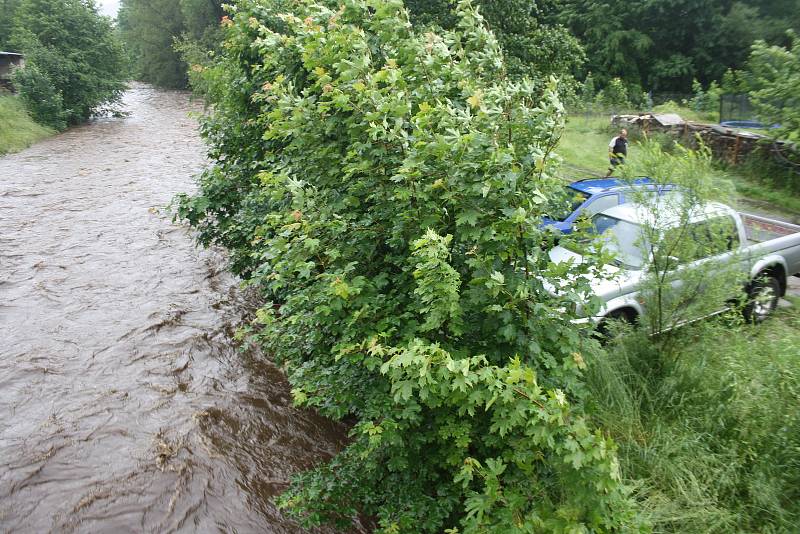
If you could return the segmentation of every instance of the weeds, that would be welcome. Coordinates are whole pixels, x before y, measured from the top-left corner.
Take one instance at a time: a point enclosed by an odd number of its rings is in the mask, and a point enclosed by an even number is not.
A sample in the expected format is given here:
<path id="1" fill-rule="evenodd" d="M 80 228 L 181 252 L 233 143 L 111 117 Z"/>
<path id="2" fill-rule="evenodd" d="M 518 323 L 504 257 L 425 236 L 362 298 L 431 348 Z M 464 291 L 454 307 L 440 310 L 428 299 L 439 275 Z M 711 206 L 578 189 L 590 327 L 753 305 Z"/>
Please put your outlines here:
<path id="1" fill-rule="evenodd" d="M 684 343 L 666 352 L 660 340 L 631 329 L 608 348 L 606 357 L 589 363 L 588 382 L 594 401 L 593 414 L 619 445 L 622 473 L 636 489 L 636 495 L 656 532 L 790 532 L 800 523 L 800 368 L 800 311 L 795 305 L 761 326 L 745 325 L 731 315 L 682 328 L 678 334 Z"/>

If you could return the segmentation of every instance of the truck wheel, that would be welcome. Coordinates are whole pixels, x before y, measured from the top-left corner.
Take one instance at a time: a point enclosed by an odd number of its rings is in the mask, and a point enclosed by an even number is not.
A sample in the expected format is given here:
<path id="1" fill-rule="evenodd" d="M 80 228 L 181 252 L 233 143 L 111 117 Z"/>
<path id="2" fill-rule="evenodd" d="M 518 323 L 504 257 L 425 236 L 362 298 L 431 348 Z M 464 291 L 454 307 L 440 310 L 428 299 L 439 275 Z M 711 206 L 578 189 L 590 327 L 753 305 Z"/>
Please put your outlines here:
<path id="1" fill-rule="evenodd" d="M 780 293 L 780 282 L 773 276 L 768 275 L 758 278 L 753 282 L 748 292 L 748 301 L 743 311 L 744 316 L 747 321 L 754 323 L 760 323 L 773 313 L 777 306 Z"/>
<path id="2" fill-rule="evenodd" d="M 597 331 L 600 337 L 601 343 L 604 344 L 612 340 L 610 323 L 615 322 L 622 322 L 630 324 L 634 324 L 637 318 L 634 312 L 626 310 L 616 310 L 611 312 L 601 321 L 597 327 Z"/>

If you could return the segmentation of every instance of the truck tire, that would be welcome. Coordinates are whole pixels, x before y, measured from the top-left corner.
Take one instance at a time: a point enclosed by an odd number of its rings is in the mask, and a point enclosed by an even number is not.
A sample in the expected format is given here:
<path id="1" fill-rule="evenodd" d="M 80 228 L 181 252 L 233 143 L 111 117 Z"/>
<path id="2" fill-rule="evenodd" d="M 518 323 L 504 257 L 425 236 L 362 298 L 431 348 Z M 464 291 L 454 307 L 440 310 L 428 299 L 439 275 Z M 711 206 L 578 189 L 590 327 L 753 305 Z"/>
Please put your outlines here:
<path id="1" fill-rule="evenodd" d="M 753 323 L 759 323 L 763 321 L 776 310 L 780 296 L 781 288 L 779 280 L 775 277 L 771 275 L 764 275 L 757 278 L 751 285 L 748 291 L 748 301 L 743 311 L 744 316 L 747 321 Z"/>
<path id="2" fill-rule="evenodd" d="M 597 332 L 599 335 L 601 343 L 605 344 L 611 340 L 611 330 L 609 327 L 611 322 L 616 321 L 632 324 L 636 323 L 637 317 L 634 311 L 626 309 L 614 310 L 604 317 L 597 327 Z"/>

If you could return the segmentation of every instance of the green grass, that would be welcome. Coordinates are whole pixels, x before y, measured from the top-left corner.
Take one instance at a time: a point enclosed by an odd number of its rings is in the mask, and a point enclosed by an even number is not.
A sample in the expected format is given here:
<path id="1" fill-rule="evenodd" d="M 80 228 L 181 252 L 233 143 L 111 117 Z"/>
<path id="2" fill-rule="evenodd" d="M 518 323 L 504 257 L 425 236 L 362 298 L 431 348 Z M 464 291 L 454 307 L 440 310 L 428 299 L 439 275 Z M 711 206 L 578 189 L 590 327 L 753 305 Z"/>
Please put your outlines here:
<path id="1" fill-rule="evenodd" d="M 573 115 L 568 118 L 567 125 L 557 151 L 564 161 L 564 167 L 562 171 L 565 177 L 582 178 L 593 176 L 604 176 L 609 166 L 608 155 L 608 144 L 614 134 L 610 122 L 609 117 Z"/>
<path id="2" fill-rule="evenodd" d="M 794 307 L 780 311 L 765 323 L 755 326 L 738 323 L 731 317 L 704 321 L 675 333 L 680 342 L 676 351 L 662 352 L 659 341 L 635 332 L 609 348 L 607 356 L 590 364 L 588 378 L 593 418 L 618 443 L 621 469 L 643 511 L 658 533 L 794 532 L 800 521 L 800 338 L 800 299 L 794 299 Z"/>
<path id="3" fill-rule="evenodd" d="M 577 114 L 568 116 L 566 128 L 557 150 L 558 154 L 563 158 L 564 164 L 560 172 L 565 179 L 573 180 L 582 178 L 604 176 L 609 166 L 607 153 L 609 142 L 617 131 L 610 124 L 610 117 L 581 115 Z M 765 212 L 776 212 L 794 219 L 800 218 L 800 194 L 791 187 L 785 185 L 791 180 L 786 173 L 767 163 L 752 162 L 745 165 L 735 166 L 719 165 L 721 174 L 732 181 L 739 196 L 758 201 Z M 632 131 L 631 136 L 630 158 L 636 158 L 637 133 Z M 800 184 L 800 178 L 794 177 L 794 182 Z"/>
<path id="4" fill-rule="evenodd" d="M 35 123 L 26 112 L 22 104 L 16 96 L 0 93 L 0 155 L 19 151 L 47 137 L 55 134 L 54 130 Z"/>
<path id="5" fill-rule="evenodd" d="M 795 219 L 796 221 L 800 220 L 800 196 L 797 192 L 779 185 L 769 184 L 739 173 L 728 171 L 728 175 L 732 180 L 739 194 L 746 199 L 752 199 L 765 204 L 765 208 L 769 210 L 783 212 L 787 217 Z M 773 209 L 778 207 L 778 211 Z"/>

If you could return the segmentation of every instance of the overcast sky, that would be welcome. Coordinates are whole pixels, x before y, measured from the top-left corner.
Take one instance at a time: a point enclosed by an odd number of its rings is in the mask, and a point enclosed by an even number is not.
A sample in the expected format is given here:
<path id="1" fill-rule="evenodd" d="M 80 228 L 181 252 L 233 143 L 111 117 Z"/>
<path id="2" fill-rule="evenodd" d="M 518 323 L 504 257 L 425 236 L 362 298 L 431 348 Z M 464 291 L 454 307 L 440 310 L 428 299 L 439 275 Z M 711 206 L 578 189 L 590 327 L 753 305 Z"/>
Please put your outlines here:
<path id="1" fill-rule="evenodd" d="M 106 15 L 112 17 L 116 17 L 117 12 L 119 7 L 119 0 L 98 0 L 98 4 L 99 8 L 101 14 Z"/>

